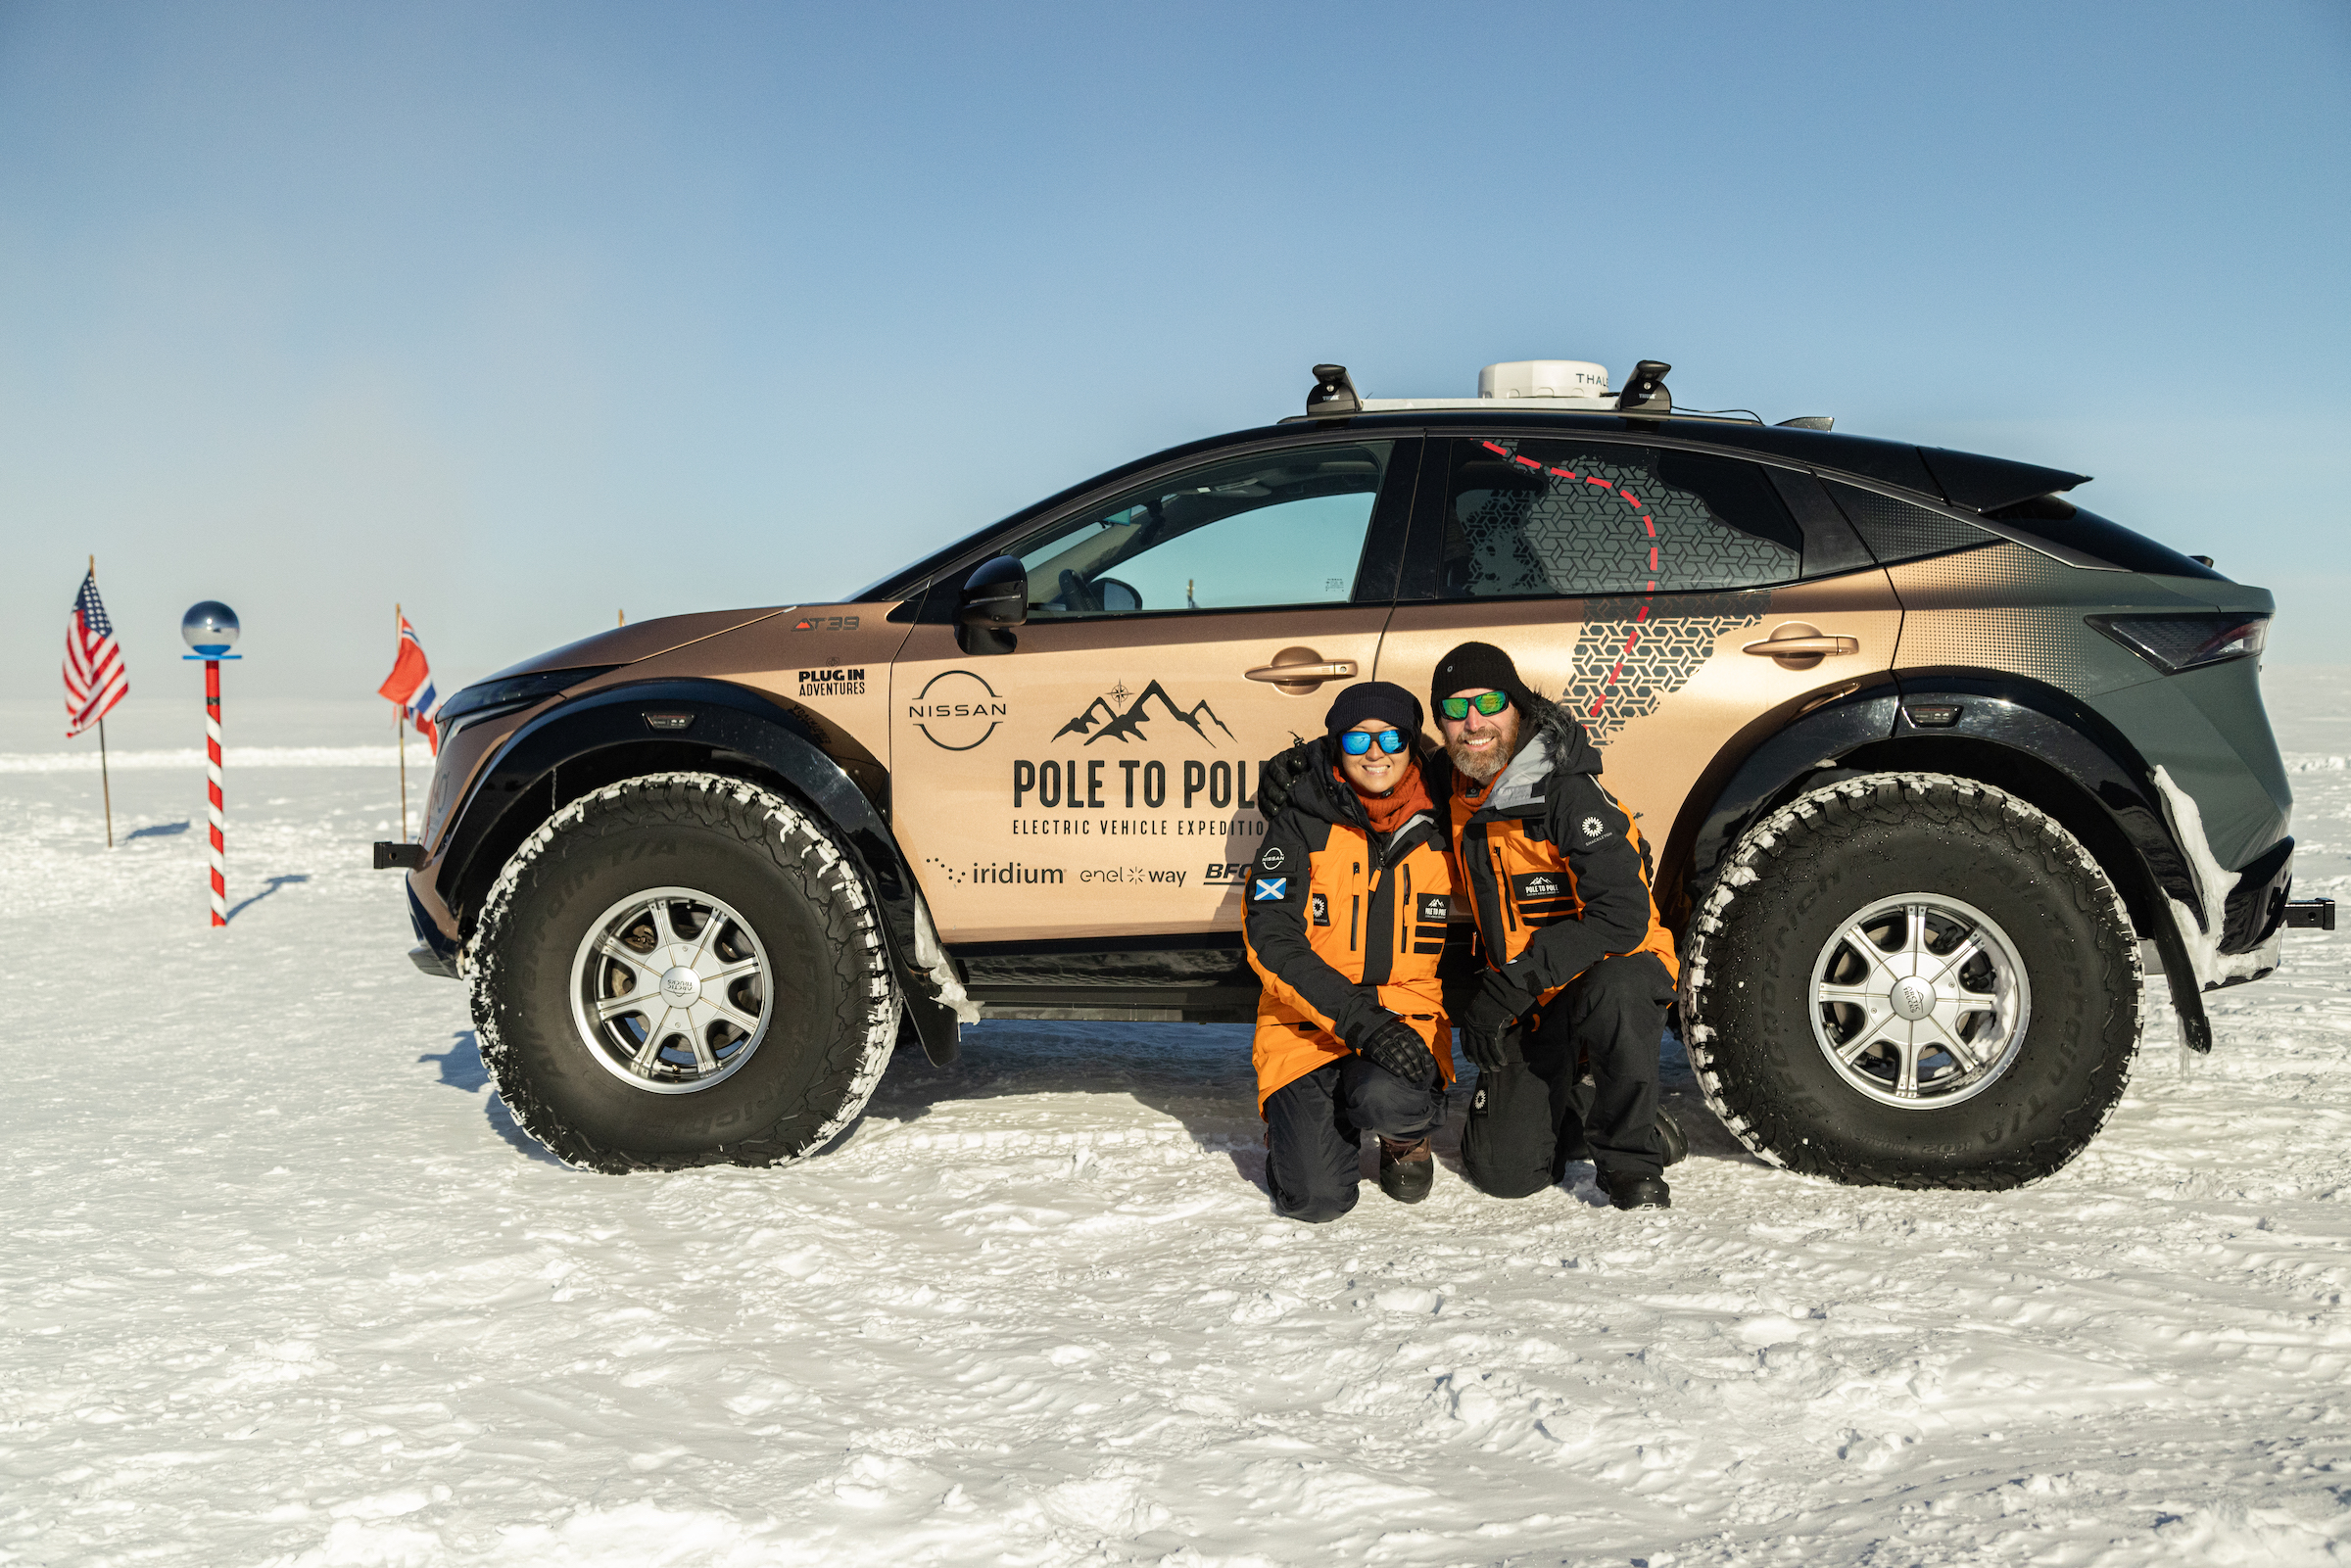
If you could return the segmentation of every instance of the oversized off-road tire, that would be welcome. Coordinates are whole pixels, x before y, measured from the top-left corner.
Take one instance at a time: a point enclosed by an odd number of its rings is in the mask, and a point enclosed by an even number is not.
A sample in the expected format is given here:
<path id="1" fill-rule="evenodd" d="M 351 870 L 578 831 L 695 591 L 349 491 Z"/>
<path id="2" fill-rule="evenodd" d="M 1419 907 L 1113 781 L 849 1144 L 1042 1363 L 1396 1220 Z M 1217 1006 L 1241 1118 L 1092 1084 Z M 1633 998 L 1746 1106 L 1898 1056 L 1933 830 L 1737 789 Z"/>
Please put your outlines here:
<path id="1" fill-rule="evenodd" d="M 782 796 L 723 776 L 675 772 L 623 781 L 566 805 L 514 852 L 488 896 L 467 955 L 467 978 L 482 1056 L 518 1124 L 565 1162 L 612 1173 L 720 1164 L 769 1165 L 815 1153 L 854 1118 L 876 1087 L 897 1034 L 899 1001 L 888 971 L 876 911 L 851 862 L 808 815 Z"/>
<path id="2" fill-rule="evenodd" d="M 1748 1148 L 1769 1163 L 1847 1183 L 1921 1188 L 2004 1189 L 2053 1173 L 2075 1157 L 2103 1124 L 2123 1090 L 2139 1031 L 2141 966 L 2128 914 L 2110 879 L 2074 835 L 2030 803 L 1971 781 L 1930 774 L 1881 774 L 1847 780 L 1802 795 L 1742 837 L 1692 924 L 1682 996 L 1689 1055 L 1707 1103 Z"/>

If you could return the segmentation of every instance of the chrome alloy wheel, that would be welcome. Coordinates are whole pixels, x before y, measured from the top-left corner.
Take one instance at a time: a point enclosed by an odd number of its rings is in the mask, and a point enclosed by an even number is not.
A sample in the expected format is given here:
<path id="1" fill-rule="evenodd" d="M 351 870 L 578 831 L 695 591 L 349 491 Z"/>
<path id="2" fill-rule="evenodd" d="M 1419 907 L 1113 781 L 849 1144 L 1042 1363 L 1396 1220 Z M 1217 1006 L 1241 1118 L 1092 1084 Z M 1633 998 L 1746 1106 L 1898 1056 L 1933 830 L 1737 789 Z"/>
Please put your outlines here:
<path id="1" fill-rule="evenodd" d="M 1844 1080 L 1875 1101 L 1904 1109 L 1934 1110 L 1955 1105 L 1986 1089 L 2014 1064 L 2031 1016 L 2030 984 L 2021 958 L 2004 931 L 1980 910 L 1948 896 L 1921 892 L 1881 899 L 1854 913 L 1823 945 L 1811 971 L 1812 1024 L 1820 1048 Z"/>
<path id="2" fill-rule="evenodd" d="M 759 1047 L 770 1022 L 774 992 L 771 964 L 755 932 L 729 905 L 704 893 L 682 886 L 643 890 L 612 905 L 591 925 L 572 961 L 572 1010 L 581 1037 L 600 1066 L 638 1089 L 680 1095 L 710 1088 L 743 1067 Z"/>

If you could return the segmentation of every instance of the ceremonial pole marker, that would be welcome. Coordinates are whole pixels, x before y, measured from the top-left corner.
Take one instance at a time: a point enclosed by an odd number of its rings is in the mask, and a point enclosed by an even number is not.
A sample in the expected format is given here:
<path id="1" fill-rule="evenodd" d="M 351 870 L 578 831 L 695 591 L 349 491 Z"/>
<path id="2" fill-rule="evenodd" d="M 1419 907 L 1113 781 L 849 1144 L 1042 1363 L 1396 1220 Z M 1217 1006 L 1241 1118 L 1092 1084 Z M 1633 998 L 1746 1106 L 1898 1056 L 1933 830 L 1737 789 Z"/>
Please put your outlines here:
<path id="1" fill-rule="evenodd" d="M 217 928 L 226 927 L 224 814 L 222 737 L 220 711 L 220 662 L 242 657 L 228 651 L 240 634 L 240 624 L 233 610 L 222 602 L 208 600 L 193 605 L 182 618 L 181 634 L 194 652 L 182 657 L 205 662 L 211 927 Z"/>

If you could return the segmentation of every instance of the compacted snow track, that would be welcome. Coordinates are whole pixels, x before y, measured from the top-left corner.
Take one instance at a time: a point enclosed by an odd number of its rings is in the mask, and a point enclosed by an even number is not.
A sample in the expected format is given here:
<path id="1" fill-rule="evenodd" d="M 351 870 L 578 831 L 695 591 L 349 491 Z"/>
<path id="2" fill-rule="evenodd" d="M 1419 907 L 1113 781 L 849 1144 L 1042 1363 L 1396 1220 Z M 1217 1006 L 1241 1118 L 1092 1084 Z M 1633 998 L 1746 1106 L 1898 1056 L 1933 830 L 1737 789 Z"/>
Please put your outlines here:
<path id="1" fill-rule="evenodd" d="M 231 744 L 231 927 L 205 930 L 201 853 L 201 773 L 134 767 L 117 775 L 119 850 L 100 845 L 94 778 L 17 756 L 0 774 L 0 880 L 16 935 L 0 1206 L 0 1563 L 1645 1563 L 1649 1564 L 2316 1563 L 2351 1558 L 2351 934 L 2295 933 L 2285 974 L 2214 998 L 2220 1047 L 2185 1069 L 2160 1017 L 2113 1123 L 2060 1177 L 1998 1196 L 1844 1189 L 1762 1167 L 1710 1120 L 1668 1041 L 1668 1090 L 1695 1147 L 1667 1214 L 1618 1215 L 1577 1180 L 1517 1205 L 1478 1198 L 1449 1165 L 1421 1208 L 1366 1200 L 1338 1224 L 1301 1228 L 1269 1212 L 1243 1027 L 992 1023 L 968 1031 L 965 1062 L 942 1071 L 901 1051 L 868 1113 L 831 1155 L 792 1169 L 609 1178 L 563 1168 L 521 1134 L 488 1088 L 457 986 L 413 974 L 396 878 L 362 868 L 393 803 L 391 772 L 323 751 L 238 754 Z M 2279 731 L 2298 767 L 2301 891 L 2351 896 L 2351 683 L 2310 674 L 2285 692 Z"/>

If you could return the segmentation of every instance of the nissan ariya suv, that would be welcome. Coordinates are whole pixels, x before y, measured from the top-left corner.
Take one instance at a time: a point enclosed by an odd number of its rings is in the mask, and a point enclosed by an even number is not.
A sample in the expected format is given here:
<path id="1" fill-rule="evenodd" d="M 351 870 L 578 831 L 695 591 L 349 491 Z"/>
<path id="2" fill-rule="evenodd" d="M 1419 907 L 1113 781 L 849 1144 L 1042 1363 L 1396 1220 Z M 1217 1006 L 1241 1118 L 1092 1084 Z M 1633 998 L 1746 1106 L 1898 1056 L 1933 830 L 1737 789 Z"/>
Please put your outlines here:
<path id="1" fill-rule="evenodd" d="M 421 968 L 466 981 L 484 1058 L 520 1124 L 567 1162 L 610 1171 L 789 1162 L 820 1151 L 859 1114 L 901 1037 L 949 1063 L 961 1023 L 984 1018 L 1246 1021 L 1259 991 L 1241 949 L 1242 891 L 1263 833 L 1259 765 L 1317 729 L 1337 688 L 1374 677 L 1425 691 L 1436 657 L 1464 639 L 1492 641 L 1584 724 L 1656 855 L 1655 889 L 1684 962 L 1676 1023 L 1709 1106 L 1764 1161 L 1850 1183 L 1997 1188 L 2047 1175 L 2080 1152 L 2115 1105 L 2142 1031 L 2142 975 L 2159 971 L 2190 1047 L 2209 1049 L 2203 994 L 2270 973 L 2289 925 L 2332 923 L 2329 902 L 2291 903 L 2290 794 L 2257 684 L 2272 595 L 2077 505 L 2081 474 L 1826 429 L 1678 412 L 1653 360 L 1613 396 L 1599 365 L 1532 360 L 1488 368 L 1477 399 L 1367 401 L 1324 365 L 1303 415 L 1142 456 L 945 546 L 843 602 L 712 611 L 625 626 L 518 664 L 451 697 L 420 843 L 378 845 L 378 864 L 405 866 Z"/>

